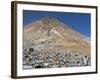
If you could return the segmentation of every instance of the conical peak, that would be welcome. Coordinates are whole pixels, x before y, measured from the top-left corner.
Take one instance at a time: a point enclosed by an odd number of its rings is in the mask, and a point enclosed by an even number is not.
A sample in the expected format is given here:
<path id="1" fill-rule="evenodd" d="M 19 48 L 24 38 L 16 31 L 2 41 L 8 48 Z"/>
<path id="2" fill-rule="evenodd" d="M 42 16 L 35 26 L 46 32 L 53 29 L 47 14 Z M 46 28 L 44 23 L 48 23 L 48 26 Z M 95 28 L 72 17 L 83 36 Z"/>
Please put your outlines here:
<path id="1" fill-rule="evenodd" d="M 47 16 L 43 18 L 42 17 L 42 22 L 45 24 L 49 24 L 50 23 L 58 21 L 53 17 L 51 16 Z"/>
<path id="2" fill-rule="evenodd" d="M 54 20 L 55 18 L 51 16 L 46 16 L 42 19 L 50 20 Z"/>

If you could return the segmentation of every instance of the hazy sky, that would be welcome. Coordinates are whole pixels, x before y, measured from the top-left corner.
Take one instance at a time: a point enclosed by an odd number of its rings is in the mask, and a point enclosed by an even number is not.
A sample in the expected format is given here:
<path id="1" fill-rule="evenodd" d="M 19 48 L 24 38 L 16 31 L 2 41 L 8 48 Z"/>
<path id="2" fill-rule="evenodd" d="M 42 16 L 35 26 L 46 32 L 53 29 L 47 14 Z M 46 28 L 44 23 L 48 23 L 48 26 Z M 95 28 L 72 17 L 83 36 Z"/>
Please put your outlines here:
<path id="1" fill-rule="evenodd" d="M 77 31 L 86 36 L 89 36 L 89 38 L 91 34 L 90 30 L 91 32 L 91 21 L 90 23 L 91 19 L 91 14 L 87 13 L 77 13 L 63 12 L 53 12 L 49 11 L 51 12 L 45 11 L 35 11 L 31 10 L 33 11 L 29 10 L 23 10 L 23 25 L 29 24 L 30 23 L 34 21 L 35 20 L 37 20 L 47 16 L 49 16 L 53 17 L 57 19 L 65 24 L 69 25 L 70 27 Z"/>

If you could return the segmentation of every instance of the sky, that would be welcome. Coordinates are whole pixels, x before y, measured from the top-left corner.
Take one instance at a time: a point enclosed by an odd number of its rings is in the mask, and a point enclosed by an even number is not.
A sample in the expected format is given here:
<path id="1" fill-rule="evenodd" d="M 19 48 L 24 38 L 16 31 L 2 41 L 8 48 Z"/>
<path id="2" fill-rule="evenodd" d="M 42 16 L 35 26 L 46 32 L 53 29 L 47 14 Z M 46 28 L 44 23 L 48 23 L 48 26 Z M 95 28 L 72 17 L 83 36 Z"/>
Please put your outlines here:
<path id="1" fill-rule="evenodd" d="M 38 20 L 44 17 L 49 16 L 53 17 L 60 21 L 69 26 L 76 31 L 86 36 L 90 37 L 91 33 L 91 14 L 87 13 L 77 13 L 73 12 L 75 13 L 71 12 L 58 12 L 44 11 L 39 11 L 27 10 L 23 10 L 23 26 L 24 26 L 36 20 Z"/>

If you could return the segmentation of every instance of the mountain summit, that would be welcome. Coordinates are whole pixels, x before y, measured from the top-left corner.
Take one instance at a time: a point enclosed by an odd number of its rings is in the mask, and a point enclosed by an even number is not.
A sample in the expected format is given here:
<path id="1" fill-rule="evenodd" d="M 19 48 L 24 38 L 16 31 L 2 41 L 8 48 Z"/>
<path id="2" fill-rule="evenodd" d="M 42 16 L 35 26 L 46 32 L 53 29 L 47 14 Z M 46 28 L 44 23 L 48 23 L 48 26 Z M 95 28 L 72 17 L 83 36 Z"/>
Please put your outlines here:
<path id="1" fill-rule="evenodd" d="M 89 38 L 72 29 L 72 28 L 60 21 L 50 16 L 46 16 L 48 17 L 45 17 L 41 19 L 34 21 L 31 23 L 25 26 L 24 27 L 23 35 L 24 37 L 24 48 L 34 47 L 34 45 L 36 50 L 47 51 L 56 51 L 60 52 L 61 51 L 70 52 L 75 53 L 73 52 L 78 53 L 84 55 L 90 55 L 90 42 Z"/>

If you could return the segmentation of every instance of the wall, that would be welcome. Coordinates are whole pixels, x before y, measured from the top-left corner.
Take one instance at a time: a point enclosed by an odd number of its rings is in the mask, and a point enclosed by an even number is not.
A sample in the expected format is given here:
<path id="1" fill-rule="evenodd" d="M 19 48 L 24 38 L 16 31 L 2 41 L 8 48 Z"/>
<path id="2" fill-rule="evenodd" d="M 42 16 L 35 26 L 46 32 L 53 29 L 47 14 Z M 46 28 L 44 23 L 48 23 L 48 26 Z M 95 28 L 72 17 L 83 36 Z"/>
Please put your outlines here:
<path id="1" fill-rule="evenodd" d="M 11 40 L 10 42 L 11 38 L 11 11 L 10 13 L 11 7 L 10 9 L 11 4 L 11 0 L 0 0 L 0 80 L 14 80 L 10 78 L 10 69 L 11 65 L 10 67 L 11 63 Z M 28 79 L 31 80 L 100 80 L 100 70 L 99 68 L 99 72 L 98 74 L 84 75 L 67 76 L 53 77 L 37 78 Z M 39 3 L 39 1 L 42 2 L 46 2 L 57 3 L 76 4 L 81 4 L 85 5 L 83 4 L 90 5 L 98 5 L 99 7 L 99 11 L 100 9 L 100 1 L 98 0 L 38 0 Z M 98 16 L 99 22 L 100 20 L 100 16 Z M 100 58 L 100 54 L 98 54 L 99 59 Z M 29 0 L 32 1 L 38 1 L 36 0 Z M 98 60 L 99 62 L 97 63 L 100 63 L 100 59 Z M 98 64 L 98 67 L 100 67 L 100 64 Z M 98 30 L 98 34 L 100 34 L 100 33 Z M 100 41 L 100 36 L 99 39 L 98 41 Z M 99 31 L 100 30 L 99 27 L 98 29 Z M 99 45 L 100 43 L 100 42 L 98 43 Z M 100 10 L 99 13 L 100 15 Z M 100 25 L 99 23 L 98 26 Z M 27 0 L 23 0 L 25 1 Z M 24 80 L 23 78 L 22 80 Z"/>

